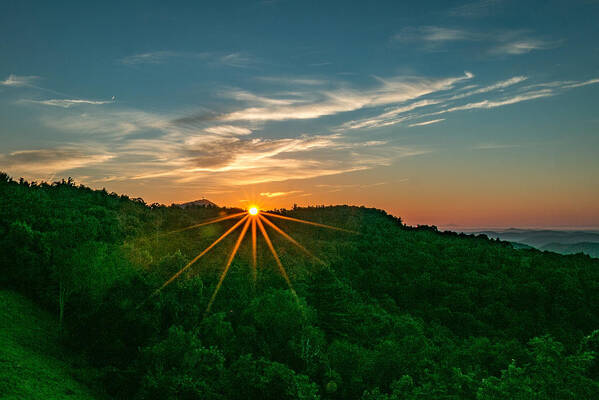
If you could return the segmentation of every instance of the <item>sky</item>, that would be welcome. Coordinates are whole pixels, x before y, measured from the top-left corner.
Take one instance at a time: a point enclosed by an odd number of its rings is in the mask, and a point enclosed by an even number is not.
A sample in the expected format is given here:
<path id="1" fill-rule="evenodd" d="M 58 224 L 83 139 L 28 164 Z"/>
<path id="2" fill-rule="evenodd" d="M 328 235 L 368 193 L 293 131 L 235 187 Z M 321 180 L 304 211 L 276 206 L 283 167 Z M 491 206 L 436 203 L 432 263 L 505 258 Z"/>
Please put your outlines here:
<path id="1" fill-rule="evenodd" d="M 553 1 L 346 1 L 90 2 L 2 1 L 0 12 L 0 169 L 15 178 L 52 181 L 70 177 L 81 184 L 165 204 L 207 198 L 221 206 L 246 207 L 252 202 L 268 208 L 330 204 L 347 204 L 381 208 L 412 225 L 427 224 L 458 230 L 467 227 L 599 227 L 599 0 Z"/>

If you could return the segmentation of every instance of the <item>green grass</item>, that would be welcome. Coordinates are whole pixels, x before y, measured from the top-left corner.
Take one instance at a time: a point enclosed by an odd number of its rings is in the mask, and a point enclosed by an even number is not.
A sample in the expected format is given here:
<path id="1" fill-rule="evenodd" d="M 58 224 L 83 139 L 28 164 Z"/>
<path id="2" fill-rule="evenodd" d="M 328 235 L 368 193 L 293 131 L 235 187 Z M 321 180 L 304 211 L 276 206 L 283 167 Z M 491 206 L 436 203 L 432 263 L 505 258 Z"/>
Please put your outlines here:
<path id="1" fill-rule="evenodd" d="M 0 398 L 4 400 L 27 399 L 99 399 L 89 388 L 75 379 L 75 375 L 80 375 L 86 371 L 77 367 L 84 365 L 64 349 L 60 342 L 59 331 L 56 319 L 27 299 L 13 292 L 0 290 Z"/>

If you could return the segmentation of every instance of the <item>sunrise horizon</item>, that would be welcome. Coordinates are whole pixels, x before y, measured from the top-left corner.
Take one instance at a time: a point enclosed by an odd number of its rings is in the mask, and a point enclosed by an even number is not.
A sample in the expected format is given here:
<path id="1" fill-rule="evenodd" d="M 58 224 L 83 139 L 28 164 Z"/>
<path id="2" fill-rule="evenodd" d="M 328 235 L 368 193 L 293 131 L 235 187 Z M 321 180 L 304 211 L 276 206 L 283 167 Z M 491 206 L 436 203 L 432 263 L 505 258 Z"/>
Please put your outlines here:
<path id="1" fill-rule="evenodd" d="M 308 196 L 303 194 L 296 198 L 292 195 L 301 191 L 291 189 L 287 192 L 264 192 L 245 188 L 238 192 L 235 187 L 231 187 L 230 193 L 241 194 L 247 198 L 237 198 L 233 195 L 204 194 L 201 190 L 194 194 L 179 198 L 161 194 L 151 197 L 145 197 L 143 193 L 121 192 L 112 189 L 110 185 L 100 186 L 88 185 L 84 182 L 80 182 L 70 177 L 54 177 L 50 180 L 30 178 L 29 182 L 39 183 L 44 182 L 50 184 L 71 178 L 75 184 L 126 196 L 132 199 L 141 199 L 147 204 L 159 204 L 167 206 L 189 203 L 200 200 L 208 200 L 214 203 L 219 207 L 242 209 L 248 209 L 249 205 L 259 205 L 261 209 L 269 210 L 280 209 L 291 209 L 295 206 L 302 207 L 337 206 L 346 205 L 352 207 L 363 207 L 380 209 L 395 217 L 401 218 L 404 223 L 414 226 L 423 225 L 435 226 L 443 230 L 462 232 L 476 232 L 490 230 L 523 229 L 541 230 L 545 229 L 570 231 L 577 230 L 587 230 L 592 231 L 599 230 L 599 222 L 589 221 L 586 216 L 577 215 L 571 216 L 556 216 L 554 212 L 549 210 L 540 218 L 534 214 L 539 211 L 537 207 L 534 213 L 529 210 L 520 211 L 521 219 L 516 215 L 511 214 L 498 217 L 493 213 L 483 210 L 476 217 L 474 212 L 469 212 L 460 224 L 459 218 L 448 219 L 439 214 L 433 214 L 427 209 L 414 213 L 392 205 L 385 207 L 385 202 L 376 203 L 374 202 L 346 201 L 338 197 L 333 197 L 331 201 L 307 200 Z M 246 196 L 249 193 L 257 193 L 257 195 Z M 577 225 L 571 221 L 580 221 Z M 16 180 L 16 176 L 11 177 Z"/>
<path id="2" fill-rule="evenodd" d="M 414 400 L 599 399 L 599 0 L 364 0 L 76 1 L 8 0 L 0 9 L 0 398 L 41 400 L 67 398 L 74 400 Z"/>
<path id="3" fill-rule="evenodd" d="M 222 206 L 243 207 L 249 195 L 275 208 L 297 205 L 354 204 L 383 209 L 411 224 L 470 227 L 599 227 L 598 145 L 599 59 L 592 16 L 598 5 L 591 2 L 536 7 L 505 0 L 467 2 L 425 2 L 421 4 L 359 3 L 344 7 L 334 2 L 307 8 L 290 1 L 263 1 L 205 6 L 189 4 L 170 9 L 166 19 L 158 6 L 123 5 L 115 15 L 110 7 L 63 3 L 14 4 L 3 17 L 3 62 L 0 66 L 0 140 L 0 170 L 17 179 L 52 182 L 71 176 L 77 183 L 164 204 L 192 201 L 203 196 Z"/>

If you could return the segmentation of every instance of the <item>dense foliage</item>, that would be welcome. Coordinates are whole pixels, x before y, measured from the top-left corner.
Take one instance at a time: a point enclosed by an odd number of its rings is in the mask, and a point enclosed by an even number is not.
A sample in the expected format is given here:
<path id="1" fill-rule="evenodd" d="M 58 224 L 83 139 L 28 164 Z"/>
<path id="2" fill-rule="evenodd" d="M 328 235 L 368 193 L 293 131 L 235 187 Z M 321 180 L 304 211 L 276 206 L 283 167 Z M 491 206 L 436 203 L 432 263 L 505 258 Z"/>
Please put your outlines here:
<path id="1" fill-rule="evenodd" d="M 64 341 L 87 357 L 97 370 L 102 389 L 111 397 L 131 399 L 400 399 L 599 399 L 599 278 L 599 260 L 582 255 L 565 256 L 530 249 L 516 250 L 509 243 L 440 231 L 433 227 L 409 227 L 380 210 L 344 206 L 299 208 L 277 211 L 299 218 L 359 231 L 358 235 L 276 220 L 279 225 L 323 260 L 324 265 L 306 256 L 269 229 L 300 299 L 292 297 L 262 239 L 259 244 L 257 281 L 252 280 L 249 244 L 244 242 L 209 315 L 203 314 L 236 235 L 229 237 L 196 265 L 153 298 L 151 293 L 234 223 L 230 221 L 172 234 L 165 233 L 234 210 L 168 207 L 75 185 L 69 180 L 52 184 L 15 182 L 3 173 L 0 177 L 0 286 L 19 290 L 54 312 L 62 324 Z"/>

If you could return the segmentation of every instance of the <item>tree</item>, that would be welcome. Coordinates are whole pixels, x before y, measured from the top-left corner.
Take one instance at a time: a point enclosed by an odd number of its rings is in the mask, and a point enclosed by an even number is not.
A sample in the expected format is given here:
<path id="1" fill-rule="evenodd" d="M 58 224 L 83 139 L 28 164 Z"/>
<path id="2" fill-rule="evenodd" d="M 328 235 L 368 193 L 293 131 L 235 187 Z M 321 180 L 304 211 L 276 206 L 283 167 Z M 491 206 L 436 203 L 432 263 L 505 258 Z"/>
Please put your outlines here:
<path id="1" fill-rule="evenodd" d="M 232 364 L 228 372 L 227 397 L 233 400 L 257 399 L 266 400 L 319 400 L 318 387 L 309 380 L 308 376 L 298 374 L 283 364 L 267 360 L 263 358 L 255 359 L 250 354 L 242 356 Z"/>
<path id="2" fill-rule="evenodd" d="M 562 344 L 548 336 L 532 338 L 529 343 L 531 362 L 519 368 L 514 360 L 502 373 L 500 378 L 492 377 L 483 380 L 482 384 L 477 393 L 477 400 L 499 400 L 552 399 L 561 400 L 572 399 L 590 399 L 599 397 L 599 383 L 588 376 L 587 372 L 592 363 L 594 356 L 590 353 L 586 352 L 567 355 Z"/>
<path id="3" fill-rule="evenodd" d="M 221 352 L 213 347 L 209 348 L 203 347 L 197 333 L 186 331 L 180 327 L 174 326 L 169 329 L 167 337 L 159 343 L 145 348 L 141 350 L 140 366 L 144 371 L 138 397 L 142 399 L 196 399 L 200 400 L 223 399 L 221 394 L 223 389 L 221 380 L 224 369 L 224 358 Z"/>

